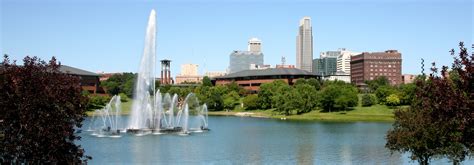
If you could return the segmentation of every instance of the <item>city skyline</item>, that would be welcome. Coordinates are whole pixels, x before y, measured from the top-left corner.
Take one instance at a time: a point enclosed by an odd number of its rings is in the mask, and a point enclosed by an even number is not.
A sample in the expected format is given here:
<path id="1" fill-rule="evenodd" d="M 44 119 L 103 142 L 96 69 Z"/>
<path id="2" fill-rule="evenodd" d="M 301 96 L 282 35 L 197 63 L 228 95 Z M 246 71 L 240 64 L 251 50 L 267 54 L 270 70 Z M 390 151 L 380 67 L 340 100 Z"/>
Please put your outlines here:
<path id="1" fill-rule="evenodd" d="M 143 43 L 147 14 L 153 8 L 157 10 L 158 29 L 157 38 L 157 59 L 172 59 L 171 72 L 173 77 L 180 72 L 180 64 L 192 63 L 200 65 L 199 75 L 206 71 L 224 71 L 228 66 L 228 54 L 234 50 L 245 50 L 244 43 L 254 36 L 265 42 L 265 64 L 278 65 L 282 56 L 286 57 L 288 64 L 295 64 L 295 36 L 298 29 L 298 21 L 304 16 L 311 16 L 314 36 L 313 54 L 343 47 L 355 52 L 375 52 L 393 49 L 403 53 L 403 73 L 420 74 L 420 59 L 424 58 L 426 64 L 436 60 L 437 65 L 448 65 L 451 58 L 448 51 L 452 48 L 456 48 L 458 42 L 472 43 L 472 2 L 467 0 L 451 1 L 424 1 L 418 2 L 368 1 L 354 2 L 341 0 L 335 2 L 323 1 L 279 1 L 275 2 L 261 1 L 202 1 L 198 2 L 186 1 L 143 1 L 131 6 L 126 0 L 111 4 L 107 1 L 78 1 L 64 2 L 52 0 L 39 4 L 32 1 L 14 1 L 6 0 L 1 3 L 1 36 L 0 50 L 2 54 L 9 54 L 11 59 L 21 61 L 25 55 L 37 56 L 47 61 L 55 55 L 63 64 L 91 71 L 120 72 L 137 72 L 139 60 L 142 55 Z M 253 13 L 227 11 L 239 8 L 257 11 Z M 456 30 L 452 30 L 453 25 L 465 24 Z"/>

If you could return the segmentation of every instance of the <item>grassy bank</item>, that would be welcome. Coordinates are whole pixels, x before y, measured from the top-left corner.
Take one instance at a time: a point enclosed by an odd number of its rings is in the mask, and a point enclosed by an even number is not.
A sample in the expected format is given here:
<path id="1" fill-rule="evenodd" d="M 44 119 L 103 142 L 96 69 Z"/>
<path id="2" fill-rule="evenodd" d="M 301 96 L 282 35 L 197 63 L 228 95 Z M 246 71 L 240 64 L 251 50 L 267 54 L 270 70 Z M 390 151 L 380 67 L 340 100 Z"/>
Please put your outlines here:
<path id="1" fill-rule="evenodd" d="M 217 111 L 209 112 L 209 115 L 232 115 L 239 116 L 262 117 L 273 118 L 280 119 L 285 118 L 288 120 L 303 120 L 326 121 L 339 121 L 343 122 L 366 121 L 374 121 L 389 122 L 394 121 L 393 114 L 394 109 L 392 109 L 384 105 L 376 105 L 369 107 L 355 107 L 351 110 L 335 112 L 322 112 L 318 110 L 303 114 L 299 115 L 293 115 L 287 116 L 281 115 L 274 111 L 274 109 L 267 110 L 245 111 L 248 113 L 240 112 L 235 112 Z"/>
<path id="2" fill-rule="evenodd" d="M 122 102 L 121 105 L 121 115 L 129 115 L 131 111 L 132 105 L 132 101 L 130 100 L 127 102 Z M 92 116 L 94 115 L 94 111 L 90 111 L 86 112 L 87 116 Z"/>
<path id="3" fill-rule="evenodd" d="M 355 107 L 351 110 L 335 112 L 321 112 L 320 110 L 316 110 L 311 112 L 299 115 L 294 115 L 286 116 L 278 114 L 274 109 L 264 110 L 240 111 L 209 111 L 209 115 L 218 116 L 240 116 L 255 117 L 274 118 L 278 119 L 285 118 L 288 120 L 304 120 L 327 121 L 345 121 L 349 122 L 358 121 L 376 121 L 389 122 L 393 121 L 393 111 L 396 109 L 392 109 L 384 105 L 375 105 L 368 107 L 363 107 L 361 106 Z M 128 101 L 121 104 L 122 111 L 121 114 L 124 115 L 129 115 L 131 111 L 132 101 Z M 86 114 L 91 117 L 95 112 L 91 111 Z"/>

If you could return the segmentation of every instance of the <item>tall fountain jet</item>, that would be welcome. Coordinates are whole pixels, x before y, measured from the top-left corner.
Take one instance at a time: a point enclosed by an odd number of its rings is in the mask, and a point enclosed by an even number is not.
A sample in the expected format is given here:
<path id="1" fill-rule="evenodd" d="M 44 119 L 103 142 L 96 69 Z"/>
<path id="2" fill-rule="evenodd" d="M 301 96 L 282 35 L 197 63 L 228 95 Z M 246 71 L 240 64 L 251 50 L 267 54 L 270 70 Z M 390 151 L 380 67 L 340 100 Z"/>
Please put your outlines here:
<path id="1" fill-rule="evenodd" d="M 145 44 L 144 49 L 139 68 L 138 77 L 136 82 L 136 86 L 135 90 L 129 127 L 133 129 L 138 129 L 147 128 L 147 121 L 149 124 L 148 116 L 152 116 L 153 101 L 150 100 L 150 95 L 155 95 L 155 81 L 156 47 L 156 14 L 155 10 L 152 10 L 149 16 L 148 24 L 146 29 Z"/>
<path id="2" fill-rule="evenodd" d="M 160 92 L 155 90 L 156 38 L 156 14 L 154 10 L 152 10 L 149 17 L 148 25 L 146 31 L 144 52 L 140 64 L 133 101 L 132 109 L 127 132 L 134 133 L 138 136 L 151 133 L 177 133 L 188 134 L 192 131 L 208 131 L 207 112 L 207 108 L 205 105 L 201 106 L 195 94 L 191 93 L 187 95 L 185 100 L 180 102 L 177 94 L 171 95 L 167 93 L 163 96 Z M 201 122 L 196 124 L 189 124 L 190 120 Z M 193 115 L 193 118 L 188 117 L 191 111 Z"/>

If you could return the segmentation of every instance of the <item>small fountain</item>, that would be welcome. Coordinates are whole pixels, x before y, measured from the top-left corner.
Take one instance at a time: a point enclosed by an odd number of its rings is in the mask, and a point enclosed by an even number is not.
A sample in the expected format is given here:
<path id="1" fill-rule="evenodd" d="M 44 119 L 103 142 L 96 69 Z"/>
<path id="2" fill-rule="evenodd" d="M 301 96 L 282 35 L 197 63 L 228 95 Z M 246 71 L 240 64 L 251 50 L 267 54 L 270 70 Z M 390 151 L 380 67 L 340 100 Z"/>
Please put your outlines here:
<path id="1" fill-rule="evenodd" d="M 95 112 L 92 118 L 92 120 L 88 130 L 94 132 L 91 134 L 100 137 L 120 137 L 120 132 L 123 130 L 120 118 L 121 112 L 121 103 L 120 96 L 116 95 L 112 97 L 112 98 L 109 102 L 104 108 L 95 111 Z"/>

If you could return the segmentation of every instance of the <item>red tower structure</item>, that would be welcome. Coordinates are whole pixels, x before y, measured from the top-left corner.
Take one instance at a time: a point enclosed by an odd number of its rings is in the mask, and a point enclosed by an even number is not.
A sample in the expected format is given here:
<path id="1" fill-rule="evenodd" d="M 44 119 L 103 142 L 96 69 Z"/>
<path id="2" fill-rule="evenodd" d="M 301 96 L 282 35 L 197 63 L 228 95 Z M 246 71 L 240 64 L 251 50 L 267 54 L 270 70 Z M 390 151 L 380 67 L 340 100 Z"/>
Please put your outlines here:
<path id="1" fill-rule="evenodd" d="M 171 60 L 165 59 L 163 60 L 161 60 L 161 79 L 160 81 L 162 85 L 165 85 L 173 83 L 171 82 L 170 65 Z"/>

